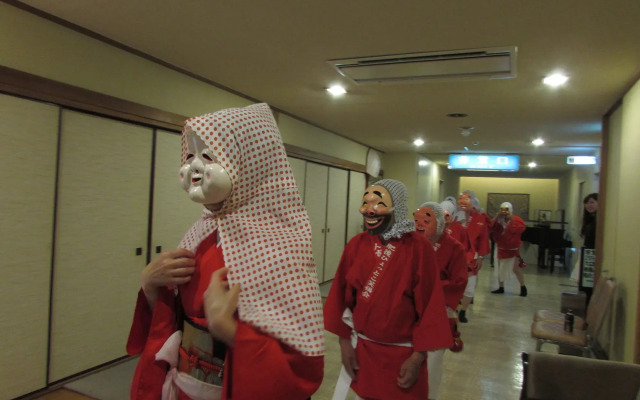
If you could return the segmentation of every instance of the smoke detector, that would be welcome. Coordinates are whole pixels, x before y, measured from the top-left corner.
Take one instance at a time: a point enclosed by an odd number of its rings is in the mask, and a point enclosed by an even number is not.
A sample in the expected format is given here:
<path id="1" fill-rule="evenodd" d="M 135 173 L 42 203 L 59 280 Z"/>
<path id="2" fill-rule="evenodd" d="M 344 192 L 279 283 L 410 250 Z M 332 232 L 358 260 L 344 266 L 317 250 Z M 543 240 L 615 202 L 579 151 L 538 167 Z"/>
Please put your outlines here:
<path id="1" fill-rule="evenodd" d="M 466 137 L 470 136 L 471 132 L 474 128 L 475 127 L 464 126 L 466 127 L 460 127 L 459 129 L 462 136 Z"/>

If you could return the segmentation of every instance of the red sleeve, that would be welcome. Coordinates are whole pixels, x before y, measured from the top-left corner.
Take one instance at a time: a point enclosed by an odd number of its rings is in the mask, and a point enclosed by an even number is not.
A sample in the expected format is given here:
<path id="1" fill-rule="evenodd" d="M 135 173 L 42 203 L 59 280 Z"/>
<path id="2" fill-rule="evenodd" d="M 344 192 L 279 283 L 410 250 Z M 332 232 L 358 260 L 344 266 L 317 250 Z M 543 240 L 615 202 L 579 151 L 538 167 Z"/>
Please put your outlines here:
<path id="1" fill-rule="evenodd" d="M 483 225 L 480 233 L 477 238 L 476 247 L 476 251 L 479 256 L 484 256 L 490 253 L 489 230 L 487 224 Z"/>
<path id="2" fill-rule="evenodd" d="M 468 280 L 468 270 L 464 246 L 454 239 L 451 238 L 452 245 L 451 254 L 447 268 L 449 276 L 447 280 L 442 281 L 442 285 L 445 296 L 446 305 L 455 310 L 458 304 L 462 297 Z"/>
<path id="3" fill-rule="evenodd" d="M 126 347 L 127 353 L 130 355 L 135 355 L 140 354 L 143 350 L 150 330 L 152 315 L 152 311 L 142 289 L 141 289 L 138 294 L 133 320 Z"/>
<path id="4" fill-rule="evenodd" d="M 416 351 L 432 350 L 451 347 L 453 343 L 452 335 L 446 311 L 445 301 L 439 276 L 439 270 L 431 243 L 421 235 L 421 240 L 415 240 L 414 255 L 416 262 L 416 279 L 414 289 L 414 302 L 419 318 L 413 330 L 413 336 L 412 340 L 413 346 Z"/>
<path id="5" fill-rule="evenodd" d="M 351 334 L 351 328 L 342 321 L 342 316 L 346 308 L 353 305 L 353 299 L 348 292 L 346 276 L 353 262 L 353 258 L 356 253 L 354 250 L 357 246 L 357 241 L 359 241 L 359 236 L 355 236 L 347 245 L 344 250 L 336 273 L 331 285 L 330 291 L 323 309 L 325 329 L 343 338 L 349 338 Z"/>
<path id="6" fill-rule="evenodd" d="M 499 223 L 497 218 L 493 218 L 495 219 L 491 220 L 490 227 L 490 231 L 493 233 L 499 234 L 503 229 L 503 227 L 501 223 Z"/>
<path id="7" fill-rule="evenodd" d="M 506 228 L 507 234 L 519 237 L 523 233 L 526 228 L 526 226 L 523 219 L 519 218 L 521 217 L 514 216 L 512 219 L 511 223 L 508 224 Z"/>
<path id="8" fill-rule="evenodd" d="M 270 400 L 303 400 L 309 398 L 318 388 L 322 382 L 324 363 L 323 357 L 313 357 L 305 356 L 267 335 L 263 334 L 243 322 L 238 321 L 233 349 L 230 350 L 226 369 L 231 372 L 225 374 L 223 400 L 253 400 L 257 399 Z"/>

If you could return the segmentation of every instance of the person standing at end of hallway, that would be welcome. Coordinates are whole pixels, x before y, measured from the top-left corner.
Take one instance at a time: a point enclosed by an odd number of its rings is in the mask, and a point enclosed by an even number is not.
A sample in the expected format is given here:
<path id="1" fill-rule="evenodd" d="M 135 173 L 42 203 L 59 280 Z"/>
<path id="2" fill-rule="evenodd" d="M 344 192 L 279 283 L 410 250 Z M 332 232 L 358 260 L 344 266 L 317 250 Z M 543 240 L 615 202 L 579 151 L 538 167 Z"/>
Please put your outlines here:
<path id="1" fill-rule="evenodd" d="M 469 239 L 470 245 L 468 249 L 468 263 L 469 277 L 458 315 L 459 321 L 463 323 L 468 322 L 466 312 L 474 296 L 477 283 L 477 276 L 482 266 L 484 256 L 490 252 L 489 237 L 489 230 L 486 222 L 486 218 L 480 205 L 479 200 L 473 191 L 469 190 L 465 190 L 458 196 L 458 207 L 459 211 L 456 214 L 455 221 L 459 222 L 465 229 Z"/>
<path id="2" fill-rule="evenodd" d="M 447 314 L 454 339 L 454 346 L 449 349 L 455 352 L 461 351 L 463 346 L 457 326 L 456 308 L 463 295 L 468 278 L 466 256 L 466 251 L 463 245 L 453 238 L 444 230 L 445 224 L 445 211 L 439 203 L 433 202 L 425 202 L 413 213 L 417 231 L 422 232 L 431 243 L 436 254 L 436 259 L 440 272 L 440 277 L 445 298 Z M 438 398 L 443 371 L 444 356 L 445 348 L 428 351 L 427 359 L 429 390 L 429 400 L 434 400 Z"/>
<path id="3" fill-rule="evenodd" d="M 491 223 L 491 230 L 493 234 L 493 238 L 497 246 L 497 268 L 499 284 L 499 288 L 490 293 L 501 294 L 505 292 L 504 287 L 505 282 L 510 270 L 514 272 L 520 284 L 520 296 L 524 297 L 527 296 L 527 289 L 525 285 L 524 277 L 519 261 L 519 249 L 522 243 L 521 236 L 526 228 L 523 218 L 513 215 L 513 206 L 510 202 L 505 202 L 500 205 L 500 209 Z"/>
<path id="4" fill-rule="evenodd" d="M 332 399 L 345 399 L 350 386 L 360 399 L 405 400 L 425 400 L 428 395 L 426 356 L 428 350 L 451 347 L 453 343 L 435 256 L 431 243 L 421 234 L 415 231 L 414 221 L 409 219 L 407 188 L 402 182 L 385 178 L 366 188 L 359 211 L 363 216 L 366 230 L 352 238 L 345 247 L 324 308 L 325 328 L 338 336 L 343 367 Z"/>

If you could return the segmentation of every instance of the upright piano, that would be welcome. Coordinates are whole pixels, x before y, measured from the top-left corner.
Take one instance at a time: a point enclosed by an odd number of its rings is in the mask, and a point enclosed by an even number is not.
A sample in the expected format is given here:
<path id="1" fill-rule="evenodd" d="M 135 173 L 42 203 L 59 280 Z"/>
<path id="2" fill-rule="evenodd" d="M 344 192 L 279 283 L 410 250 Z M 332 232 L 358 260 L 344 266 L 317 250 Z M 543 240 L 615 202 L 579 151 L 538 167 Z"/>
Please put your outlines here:
<path id="1" fill-rule="evenodd" d="M 553 272 L 554 266 L 555 256 L 559 256 L 566 269 L 565 248 L 572 248 L 572 242 L 564 238 L 565 229 L 552 228 L 548 225 L 536 225 L 534 226 L 528 226 L 523 233 L 521 239 L 530 243 L 538 245 L 538 261 L 537 263 L 539 268 L 550 268 L 550 272 Z"/>

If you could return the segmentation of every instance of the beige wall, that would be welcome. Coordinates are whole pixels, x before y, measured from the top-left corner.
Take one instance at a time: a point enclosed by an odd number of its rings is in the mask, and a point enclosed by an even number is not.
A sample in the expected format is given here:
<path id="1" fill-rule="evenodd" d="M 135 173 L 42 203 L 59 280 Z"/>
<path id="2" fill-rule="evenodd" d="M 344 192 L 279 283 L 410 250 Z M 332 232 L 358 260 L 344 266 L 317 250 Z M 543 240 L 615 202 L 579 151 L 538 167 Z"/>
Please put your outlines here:
<path id="1" fill-rule="evenodd" d="M 68 29 L 49 21 L 0 2 L 0 65 L 155 108 L 187 116 L 199 115 L 225 108 L 246 106 L 253 102 L 244 98 L 182 74 L 132 54 Z M 366 147 L 321 129 L 284 115 L 279 115 L 279 123 L 283 131 L 283 140 L 287 143 L 328 155 L 361 164 L 366 164 Z"/>
<path id="2" fill-rule="evenodd" d="M 614 305 L 612 342 L 609 350 L 610 358 L 630 362 L 640 362 L 638 354 L 640 350 L 635 348 L 639 336 L 638 317 L 638 293 L 640 286 L 640 236 L 637 232 L 640 222 L 640 215 L 636 206 L 640 197 L 640 188 L 638 177 L 640 169 L 640 134 L 640 80 L 624 97 L 621 107 L 614 112 L 610 120 L 608 143 L 606 186 L 606 205 L 603 235 L 603 255 L 602 268 L 609 270 L 609 274 L 615 278 L 618 284 L 618 289 Z"/>
<path id="3" fill-rule="evenodd" d="M 443 196 L 439 191 L 439 184 L 441 177 L 441 168 L 429 159 L 415 153 L 403 152 L 401 153 L 386 153 L 381 156 L 381 161 L 385 179 L 395 179 L 404 183 L 407 187 L 409 194 L 409 200 L 408 205 L 410 212 L 416 209 L 425 202 L 430 201 L 441 201 Z M 425 166 L 418 166 L 419 160 L 426 160 L 429 164 Z"/>
<path id="4" fill-rule="evenodd" d="M 550 210 L 554 211 L 558 209 L 558 179 L 503 178 L 477 177 L 461 177 L 459 186 L 458 193 L 464 190 L 473 190 L 479 198 L 482 208 L 486 207 L 488 193 L 505 193 L 530 194 L 529 213 L 530 211 L 529 219 L 533 218 L 535 208 L 536 209 Z"/>

